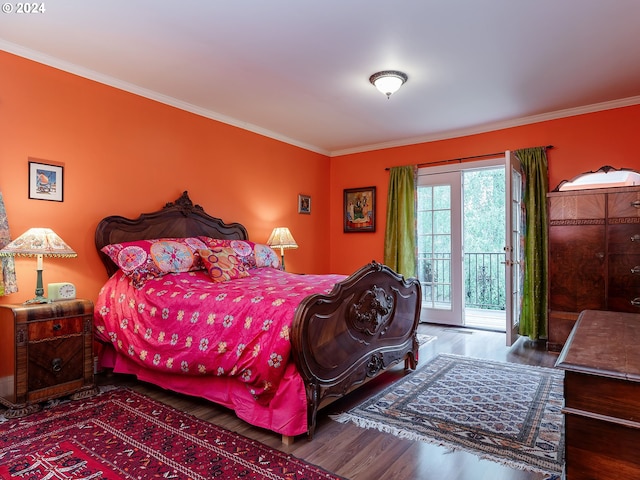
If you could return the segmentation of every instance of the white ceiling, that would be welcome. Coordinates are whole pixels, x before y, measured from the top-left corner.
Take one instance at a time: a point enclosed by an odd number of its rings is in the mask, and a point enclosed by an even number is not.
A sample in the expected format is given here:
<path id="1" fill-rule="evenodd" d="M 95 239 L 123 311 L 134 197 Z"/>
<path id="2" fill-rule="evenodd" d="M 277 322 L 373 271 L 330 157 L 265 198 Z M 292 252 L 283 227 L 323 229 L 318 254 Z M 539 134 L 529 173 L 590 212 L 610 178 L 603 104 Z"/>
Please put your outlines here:
<path id="1" fill-rule="evenodd" d="M 14 12 L 0 14 L 0 49 L 4 50 L 318 152 L 332 155 L 451 137 L 599 109 L 640 103 L 640 0 L 352 0 L 44 0 L 44 13 L 16 13 L 17 2 L 3 3 L 3 10 L 13 6 Z M 388 100 L 367 81 L 371 74 L 386 69 L 402 70 L 410 77 L 407 83 Z"/>

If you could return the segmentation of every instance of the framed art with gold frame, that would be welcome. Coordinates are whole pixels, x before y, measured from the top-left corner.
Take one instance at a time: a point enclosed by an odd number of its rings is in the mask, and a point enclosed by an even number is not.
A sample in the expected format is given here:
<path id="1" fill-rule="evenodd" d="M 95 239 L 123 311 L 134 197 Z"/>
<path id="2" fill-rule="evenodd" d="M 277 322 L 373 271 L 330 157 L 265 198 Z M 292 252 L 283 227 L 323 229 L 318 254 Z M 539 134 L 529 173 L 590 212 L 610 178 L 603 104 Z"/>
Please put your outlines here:
<path id="1" fill-rule="evenodd" d="M 376 213 L 375 208 L 376 186 L 367 187 L 344 189 L 343 217 L 344 233 L 367 232 L 375 232 L 375 227 Z"/>

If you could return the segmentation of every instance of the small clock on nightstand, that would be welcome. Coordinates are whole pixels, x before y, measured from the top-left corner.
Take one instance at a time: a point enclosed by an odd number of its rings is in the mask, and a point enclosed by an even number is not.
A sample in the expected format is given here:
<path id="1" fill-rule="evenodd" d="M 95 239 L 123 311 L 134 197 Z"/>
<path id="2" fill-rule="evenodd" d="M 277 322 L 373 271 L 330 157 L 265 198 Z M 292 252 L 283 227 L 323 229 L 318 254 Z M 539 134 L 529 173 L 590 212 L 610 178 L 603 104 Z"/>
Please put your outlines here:
<path id="1" fill-rule="evenodd" d="M 53 301 L 66 300 L 71 300 L 76 298 L 76 288 L 74 284 L 67 282 L 63 282 L 59 283 L 52 283 L 48 284 L 47 292 L 49 300 Z"/>

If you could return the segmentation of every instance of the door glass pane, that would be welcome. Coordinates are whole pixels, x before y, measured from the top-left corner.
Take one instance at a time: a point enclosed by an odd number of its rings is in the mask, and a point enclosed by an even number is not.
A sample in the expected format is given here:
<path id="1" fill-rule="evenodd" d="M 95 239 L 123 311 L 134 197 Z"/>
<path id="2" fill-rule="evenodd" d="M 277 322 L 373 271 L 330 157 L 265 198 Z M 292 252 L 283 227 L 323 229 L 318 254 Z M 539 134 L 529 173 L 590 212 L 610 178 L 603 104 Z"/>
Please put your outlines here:
<path id="1" fill-rule="evenodd" d="M 506 211 L 505 204 L 505 169 L 501 167 L 469 170 L 463 172 L 464 184 L 464 258 L 465 304 L 467 308 L 481 310 L 483 318 L 491 317 L 493 313 L 488 311 L 504 311 L 506 307 L 505 254 Z"/>
<path id="2" fill-rule="evenodd" d="M 440 209 L 450 210 L 451 206 L 451 187 L 448 185 L 442 185 L 438 186 L 433 187 L 434 192 L 433 196 L 434 210 L 442 210 Z"/>
<path id="3" fill-rule="evenodd" d="M 521 309 L 523 282 L 524 251 L 522 243 L 524 242 L 523 232 L 525 231 L 524 226 L 524 216 L 522 210 L 523 206 L 521 197 L 522 193 L 522 177 L 518 170 L 512 169 L 512 200 L 513 204 L 512 211 L 513 218 L 512 225 L 512 247 L 513 251 L 512 260 L 517 263 L 512 267 L 512 310 L 511 325 L 512 327 L 518 324 Z"/>
<path id="4" fill-rule="evenodd" d="M 419 235 L 418 238 L 418 251 L 421 252 L 425 252 L 432 251 L 433 247 L 433 237 L 430 235 Z"/>
<path id="5" fill-rule="evenodd" d="M 430 209 L 429 211 L 419 211 L 417 215 L 417 220 L 420 232 L 427 234 L 431 234 L 433 231 L 432 226 L 433 228 L 433 213 Z M 419 206 L 421 201 L 418 201 Z"/>
<path id="6" fill-rule="evenodd" d="M 447 185 L 437 185 L 433 186 L 418 186 L 418 193 L 418 277 L 422 284 L 423 296 L 423 307 L 450 310 L 452 309 L 451 293 L 451 187 Z"/>
<path id="7" fill-rule="evenodd" d="M 450 210 L 446 210 L 442 211 L 433 211 L 433 232 L 436 234 L 446 234 L 450 235 L 451 231 L 451 214 Z"/>
<path id="8" fill-rule="evenodd" d="M 418 189 L 418 203 L 422 205 L 429 212 L 432 208 L 432 189 L 428 189 Z"/>
<path id="9" fill-rule="evenodd" d="M 451 250 L 451 235 L 433 235 L 433 250 L 435 253 L 442 254 L 443 258 L 447 258 L 445 256 L 450 254 Z"/>

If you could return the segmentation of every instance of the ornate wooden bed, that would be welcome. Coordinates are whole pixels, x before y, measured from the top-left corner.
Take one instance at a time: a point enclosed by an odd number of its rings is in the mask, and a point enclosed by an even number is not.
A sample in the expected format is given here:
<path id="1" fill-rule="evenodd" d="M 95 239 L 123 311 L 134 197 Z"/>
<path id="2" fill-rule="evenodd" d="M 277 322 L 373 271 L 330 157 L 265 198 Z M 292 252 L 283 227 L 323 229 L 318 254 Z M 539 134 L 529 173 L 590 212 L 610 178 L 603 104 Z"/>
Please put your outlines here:
<path id="1" fill-rule="evenodd" d="M 415 279 L 405 279 L 383 264 L 372 262 L 338 283 L 329 294 L 314 294 L 304 298 L 296 308 L 290 334 L 292 359 L 304 385 L 306 417 L 308 438 L 313 436 L 318 410 L 348 393 L 391 366 L 403 361 L 407 369 L 416 369 L 418 350 L 416 334 L 421 304 L 420 283 Z M 134 220 L 115 215 L 105 218 L 98 224 L 95 235 L 95 245 L 110 277 L 119 270 L 116 264 L 101 250 L 104 246 L 120 242 L 171 237 L 205 236 L 223 239 L 248 240 L 247 230 L 240 223 L 227 223 L 206 213 L 200 205 L 194 205 L 185 191 L 178 199 L 165 205 L 160 211 L 143 214 Z M 192 393 L 188 382 L 175 390 L 216 401 L 216 397 L 202 394 L 200 384 Z M 290 442 L 293 436 L 281 431 L 285 442 Z M 200 382 L 200 377 L 193 377 L 192 385 Z M 152 376 L 152 380 L 163 386 L 163 382 Z M 145 379 L 143 372 L 138 372 L 139 376 Z M 279 409 L 276 404 L 268 408 Z"/>

